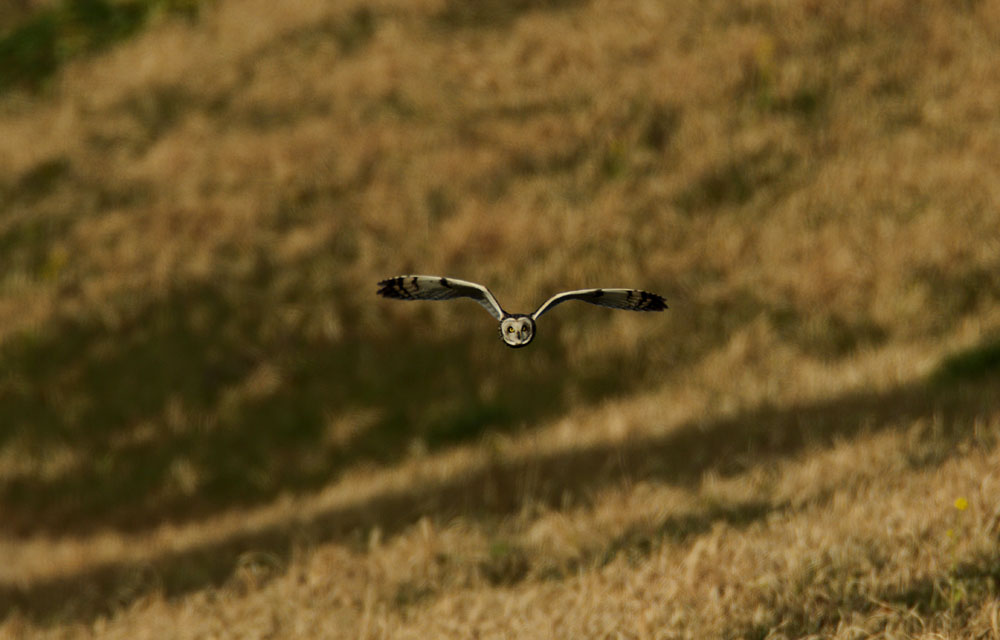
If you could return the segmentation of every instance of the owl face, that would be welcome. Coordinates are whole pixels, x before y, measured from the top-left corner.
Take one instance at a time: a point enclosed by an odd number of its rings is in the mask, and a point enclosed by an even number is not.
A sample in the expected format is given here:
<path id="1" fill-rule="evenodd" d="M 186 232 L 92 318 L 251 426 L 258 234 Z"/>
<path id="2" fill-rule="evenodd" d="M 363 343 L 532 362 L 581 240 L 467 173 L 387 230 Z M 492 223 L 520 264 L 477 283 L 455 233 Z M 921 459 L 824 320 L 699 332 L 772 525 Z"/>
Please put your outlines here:
<path id="1" fill-rule="evenodd" d="M 535 333 L 535 324 L 531 317 L 526 315 L 514 315 L 503 318 L 500 324 L 500 333 L 503 340 L 510 347 L 516 348 L 525 346 L 531 342 Z"/>

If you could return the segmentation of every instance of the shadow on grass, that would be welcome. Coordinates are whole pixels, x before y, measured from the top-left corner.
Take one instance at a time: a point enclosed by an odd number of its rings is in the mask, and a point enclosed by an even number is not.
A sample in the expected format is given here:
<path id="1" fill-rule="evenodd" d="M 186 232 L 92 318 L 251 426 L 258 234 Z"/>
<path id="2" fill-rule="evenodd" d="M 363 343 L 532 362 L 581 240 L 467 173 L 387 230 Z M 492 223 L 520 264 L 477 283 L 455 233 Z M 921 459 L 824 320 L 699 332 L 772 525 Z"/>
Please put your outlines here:
<path id="1" fill-rule="evenodd" d="M 539 341 L 526 352 L 512 352 L 501 344 L 491 321 L 469 301 L 468 321 L 428 337 L 420 321 L 399 327 L 365 328 L 350 312 L 350 306 L 381 304 L 370 290 L 363 291 L 364 300 L 349 301 L 347 295 L 329 291 L 323 296 L 344 300 L 341 336 L 325 339 L 302 304 L 278 301 L 266 272 L 240 281 L 206 284 L 172 292 L 160 299 L 138 301 L 127 297 L 97 315 L 64 320 L 8 341 L 0 349 L 0 447 L 34 461 L 34 468 L 0 481 L 0 506 L 5 531 L 19 535 L 82 533 L 100 526 L 135 532 L 166 521 L 181 522 L 236 506 L 247 506 L 272 499 L 280 493 L 312 490 L 330 482 L 345 466 L 363 461 L 390 463 L 416 448 L 433 450 L 493 431 L 515 429 L 563 411 L 577 397 L 595 401 L 641 384 L 646 374 L 621 362 L 602 362 L 602 367 L 566 375 L 564 354 L 558 340 Z M 302 291 L 287 294 L 297 301 L 311 297 Z M 429 309 L 414 304 L 414 317 Z"/>
<path id="2" fill-rule="evenodd" d="M 491 545 L 489 557 L 479 562 L 477 568 L 480 576 L 493 586 L 511 586 L 531 577 L 537 577 L 546 580 L 566 580 L 592 567 L 603 567 L 621 556 L 631 563 L 640 562 L 665 543 L 684 543 L 711 530 L 715 524 L 724 523 L 735 528 L 742 529 L 772 513 L 789 508 L 787 503 L 774 504 L 769 502 L 752 500 L 726 504 L 712 504 L 705 511 L 671 514 L 656 522 L 645 522 L 632 525 L 601 547 L 584 551 L 578 555 L 562 560 L 551 560 L 504 541 L 496 541 Z"/>
<path id="3" fill-rule="evenodd" d="M 468 28 L 506 28 L 524 14 L 533 11 L 555 11 L 568 9 L 588 4 L 588 0 L 483 0 L 473 3 L 463 2 L 459 0 L 447 0 L 444 6 L 435 16 L 436 22 L 444 27 L 453 29 Z"/>
<path id="4" fill-rule="evenodd" d="M 445 481 L 385 493 L 313 517 L 231 536 L 223 541 L 146 560 L 142 568 L 156 576 L 155 587 L 170 597 L 227 581 L 246 553 L 263 552 L 287 562 L 298 542 L 362 541 L 366 532 L 376 527 L 391 536 L 426 516 L 445 521 L 454 516 L 492 518 L 515 514 L 528 502 L 559 508 L 567 492 L 583 497 L 607 484 L 643 480 L 695 486 L 707 471 L 726 475 L 773 463 L 808 448 L 828 446 L 841 439 L 909 424 L 918 419 L 931 419 L 934 428 L 921 436 L 936 455 L 913 462 L 922 466 L 939 464 L 958 449 L 954 444 L 972 437 L 984 437 L 973 427 L 980 417 L 1000 412 L 1000 392 L 995 373 L 971 382 L 919 384 L 883 393 L 856 393 L 809 405 L 786 408 L 762 408 L 729 418 L 692 422 L 659 437 L 635 439 L 615 446 L 603 445 L 545 454 L 507 462 L 494 462 Z M 0 616 L 14 610 L 42 623 L 87 619 L 121 606 L 143 595 L 143 590 L 127 590 L 140 567 L 125 563 L 105 565 L 73 575 L 19 587 L 0 586 Z M 625 532 L 619 542 L 621 549 L 609 548 L 609 553 L 649 551 L 660 539 L 685 539 L 721 520 L 746 526 L 781 506 L 750 504 L 722 509 L 690 521 L 681 518 L 664 522 L 662 530 L 642 533 L 638 544 Z M 500 572 L 501 578 L 518 575 Z"/>

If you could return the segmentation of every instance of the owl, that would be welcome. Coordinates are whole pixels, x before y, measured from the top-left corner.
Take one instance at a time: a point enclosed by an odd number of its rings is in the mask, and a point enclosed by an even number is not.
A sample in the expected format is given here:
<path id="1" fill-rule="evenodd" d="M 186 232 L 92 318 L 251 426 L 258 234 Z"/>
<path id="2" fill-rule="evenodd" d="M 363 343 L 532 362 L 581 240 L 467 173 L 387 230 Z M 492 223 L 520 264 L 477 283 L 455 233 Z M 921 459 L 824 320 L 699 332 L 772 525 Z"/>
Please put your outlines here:
<path id="1" fill-rule="evenodd" d="M 512 314 L 505 312 L 491 292 L 482 285 L 457 279 L 436 276 L 406 275 L 383 280 L 378 283 L 377 294 L 384 297 L 405 300 L 445 300 L 464 297 L 473 299 L 485 308 L 499 323 L 500 336 L 506 345 L 513 348 L 524 347 L 531 343 L 536 333 L 536 322 L 539 317 L 557 305 L 570 300 L 579 300 L 593 304 L 618 309 L 637 311 L 662 311 L 668 308 L 665 299 L 659 295 L 635 289 L 588 289 L 562 292 L 551 297 L 531 314 Z"/>

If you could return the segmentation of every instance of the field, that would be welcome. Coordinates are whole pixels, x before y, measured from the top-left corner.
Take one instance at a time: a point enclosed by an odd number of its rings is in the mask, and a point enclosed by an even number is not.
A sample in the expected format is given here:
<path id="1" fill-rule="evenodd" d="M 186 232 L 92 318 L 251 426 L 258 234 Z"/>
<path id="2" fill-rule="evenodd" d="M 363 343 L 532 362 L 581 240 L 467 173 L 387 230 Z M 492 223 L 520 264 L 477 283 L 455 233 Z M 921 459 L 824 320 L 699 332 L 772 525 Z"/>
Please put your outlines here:
<path id="1" fill-rule="evenodd" d="M 1000 638 L 1000 39 L 1000 3 L 981 0 L 673 0 L 341 0 L 90 0 L 4 3 L 0 25 L 0 638 Z M 570 302 L 542 318 L 533 345 L 510 351 L 497 338 L 496 323 L 473 302 L 401 303 L 374 296 L 377 280 L 405 273 L 441 274 L 486 283 L 509 311 L 529 311 L 556 291 L 592 286 L 637 287 L 664 294 L 671 308 L 663 314 L 626 313 Z"/>

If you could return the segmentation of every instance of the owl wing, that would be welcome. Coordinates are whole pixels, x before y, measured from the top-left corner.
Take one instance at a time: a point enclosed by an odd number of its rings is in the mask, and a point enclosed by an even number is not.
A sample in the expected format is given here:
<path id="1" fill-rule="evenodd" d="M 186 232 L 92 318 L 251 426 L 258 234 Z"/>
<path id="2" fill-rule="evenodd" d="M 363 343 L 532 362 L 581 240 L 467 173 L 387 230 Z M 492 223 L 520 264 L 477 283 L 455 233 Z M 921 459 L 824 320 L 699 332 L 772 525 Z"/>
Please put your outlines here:
<path id="1" fill-rule="evenodd" d="M 378 283 L 377 294 L 384 297 L 405 300 L 445 300 L 464 297 L 473 299 L 485 308 L 495 319 L 500 320 L 504 317 L 505 313 L 491 292 L 484 286 L 466 281 L 436 276 L 406 275 L 383 280 Z"/>
<path id="2" fill-rule="evenodd" d="M 569 300 L 579 300 L 593 304 L 617 309 L 637 311 L 661 311 L 667 309 L 666 301 L 662 296 L 644 291 L 632 289 L 586 289 L 559 293 L 552 297 L 538 308 L 530 317 L 535 320 L 556 305 Z"/>

